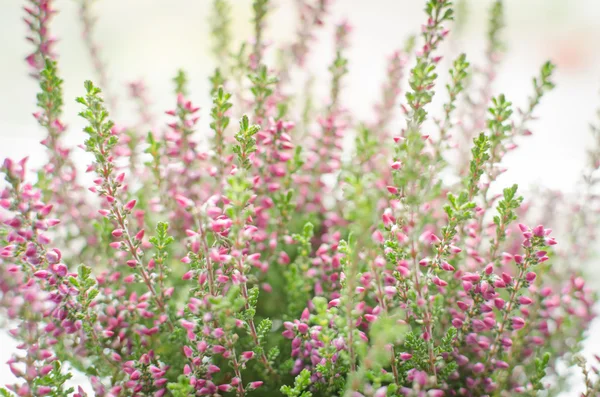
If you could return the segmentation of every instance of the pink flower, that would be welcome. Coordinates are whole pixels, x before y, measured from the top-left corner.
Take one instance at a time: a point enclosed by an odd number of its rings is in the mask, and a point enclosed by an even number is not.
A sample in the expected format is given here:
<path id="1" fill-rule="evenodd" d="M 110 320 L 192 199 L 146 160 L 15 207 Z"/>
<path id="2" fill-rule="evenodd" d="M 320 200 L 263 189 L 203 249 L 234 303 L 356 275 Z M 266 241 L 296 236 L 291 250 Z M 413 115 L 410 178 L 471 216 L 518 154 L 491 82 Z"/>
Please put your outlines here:
<path id="1" fill-rule="evenodd" d="M 514 317 L 513 316 L 512 321 L 513 328 L 517 330 L 523 328 L 523 327 L 525 324 L 525 320 L 519 317 Z"/>
<path id="2" fill-rule="evenodd" d="M 254 390 L 258 388 L 263 385 L 264 382 L 262 381 L 253 381 L 255 382 L 250 382 L 248 389 L 250 390 Z"/>

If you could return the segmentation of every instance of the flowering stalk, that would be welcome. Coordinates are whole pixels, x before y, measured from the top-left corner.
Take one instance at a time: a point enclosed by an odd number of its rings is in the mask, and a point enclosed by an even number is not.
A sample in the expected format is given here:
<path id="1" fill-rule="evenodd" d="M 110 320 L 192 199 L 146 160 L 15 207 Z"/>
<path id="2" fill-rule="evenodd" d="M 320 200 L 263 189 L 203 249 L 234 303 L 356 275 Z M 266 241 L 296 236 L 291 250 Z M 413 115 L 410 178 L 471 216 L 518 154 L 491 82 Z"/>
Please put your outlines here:
<path id="1" fill-rule="evenodd" d="M 472 140 L 473 137 L 485 124 L 487 106 L 493 95 L 493 84 L 496 78 L 497 69 L 502 59 L 505 46 L 501 36 L 505 25 L 504 18 L 504 2 L 501 0 L 495 0 L 489 10 L 489 20 L 487 34 L 486 61 L 486 65 L 479 69 L 479 73 L 483 75 L 484 80 L 478 91 L 478 100 L 468 96 L 467 101 L 470 106 L 470 125 L 463 124 L 461 130 L 464 140 L 468 142 Z"/>
<path id="2" fill-rule="evenodd" d="M 111 233 L 118 240 L 113 244 L 115 248 L 128 251 L 132 259 L 126 262 L 128 266 L 138 271 L 151 294 L 160 312 L 166 314 L 166 307 L 163 298 L 157 294 L 149 275 L 142 265 L 140 245 L 141 236 L 138 232 L 133 238 L 128 226 L 128 218 L 135 206 L 137 200 L 131 200 L 123 204 L 119 196 L 123 194 L 118 190 L 123 189 L 124 173 L 114 175 L 115 168 L 112 151 L 118 143 L 118 136 L 113 133 L 113 122 L 108 119 L 108 113 L 103 104 L 103 100 L 99 95 L 101 90 L 90 81 L 85 82 L 86 96 L 77 98 L 77 102 L 85 106 L 85 110 L 81 111 L 80 116 L 87 120 L 90 125 L 83 129 L 89 136 L 85 143 L 86 150 L 95 156 L 94 170 L 100 179 L 95 181 L 97 186 L 93 190 L 105 200 L 109 209 L 100 210 L 100 213 L 113 221 L 117 227 Z M 169 328 L 174 328 L 171 322 L 167 317 Z"/>
<path id="3" fill-rule="evenodd" d="M 407 101 L 411 110 L 407 120 L 407 127 L 397 146 L 395 160 L 400 165 L 394 174 L 394 185 L 388 187 L 388 191 L 395 197 L 404 201 L 408 211 L 405 216 L 405 222 L 412 225 L 411 231 L 408 241 L 408 254 L 413 266 L 413 281 L 418 301 L 416 309 L 423 312 L 417 314 L 424 325 L 424 331 L 421 337 L 426 341 L 429 358 L 429 370 L 434 377 L 437 372 L 433 338 L 433 323 L 431 302 L 428 297 L 428 287 L 431 277 L 430 272 L 421 280 L 416 237 L 416 194 L 422 195 L 419 186 L 409 179 L 414 175 L 419 173 L 422 166 L 421 161 L 428 161 L 422 154 L 426 137 L 421 136 L 420 128 L 427 115 L 424 107 L 432 101 L 434 84 L 437 76 L 434 71 L 439 58 L 432 58 L 431 55 L 448 32 L 443 26 L 444 22 L 452 19 L 453 11 L 450 7 L 451 3 L 446 1 L 429 1 L 426 6 L 426 12 L 429 18 L 427 24 L 423 29 L 423 35 L 424 43 L 417 58 L 417 63 L 411 71 L 410 85 L 411 89 L 406 95 Z"/>
<path id="4" fill-rule="evenodd" d="M 211 25 L 211 35 L 215 41 L 212 49 L 213 53 L 221 68 L 226 69 L 230 54 L 231 36 L 231 6 L 227 0 L 213 0 L 212 9 L 213 14 L 210 19 Z"/>
<path id="5" fill-rule="evenodd" d="M 328 7 L 330 6 L 331 0 L 316 0 L 314 4 L 309 4 L 309 2 L 304 0 L 297 0 L 297 6 L 300 17 L 300 23 L 296 34 L 297 36 L 295 41 L 291 46 L 291 51 L 294 57 L 294 61 L 300 66 L 304 66 L 307 55 L 309 52 L 309 45 L 314 39 L 314 34 L 313 32 L 315 28 L 323 25 L 323 20 L 328 11 Z"/>
<path id="6" fill-rule="evenodd" d="M 50 35 L 50 23 L 52 18 L 56 11 L 53 7 L 53 0 L 29 0 L 30 5 L 23 8 L 29 16 L 24 19 L 29 29 L 27 40 L 34 44 L 35 50 L 26 57 L 26 61 L 33 70 L 31 74 L 33 77 L 39 79 L 41 70 L 46 66 L 46 59 L 55 59 L 55 55 L 53 47 L 56 40 Z"/>
<path id="7" fill-rule="evenodd" d="M 83 39 L 101 87 L 106 93 L 108 107 L 114 111 L 116 108 L 116 97 L 111 93 L 107 67 L 101 56 L 101 49 L 94 39 L 94 29 L 96 22 L 96 18 L 92 12 L 92 4 L 94 0 L 80 0 L 79 9 L 79 15 L 82 26 L 82 37 Z"/>
<path id="8" fill-rule="evenodd" d="M 72 393 L 73 389 L 66 390 L 64 383 L 71 377 L 71 373 L 62 373 L 60 360 L 51 350 L 67 334 L 71 335 L 77 332 L 77 325 L 67 320 L 67 312 L 72 308 L 71 295 L 73 291 L 68 286 L 68 270 L 66 264 L 60 263 L 62 255 L 60 250 L 47 248 L 52 241 L 47 233 L 55 226 L 59 224 L 59 220 L 49 217 L 53 206 L 42 202 L 41 192 L 25 182 L 26 168 L 26 158 L 17 164 L 9 160 L 4 161 L 1 171 L 5 176 L 8 186 L 2 193 L 1 207 L 11 214 L 4 222 L 11 228 L 1 235 L 2 248 L 0 257 L 14 262 L 1 270 L 2 278 L 0 285 L 4 291 L 10 284 L 20 295 L 4 295 L 3 306 L 8 305 L 8 317 L 13 320 L 22 320 L 18 328 L 10 330 L 10 335 L 21 341 L 20 347 L 24 354 L 14 354 L 8 362 L 11 371 L 16 377 L 24 379 L 25 383 L 10 385 L 9 389 L 21 396 L 64 394 Z"/>
<path id="9" fill-rule="evenodd" d="M 407 59 L 407 54 L 403 51 L 395 51 L 390 58 L 387 70 L 387 79 L 382 88 L 382 101 L 375 106 L 377 116 L 377 120 L 374 125 L 373 129 L 375 133 L 382 137 L 386 137 L 386 129 L 392 118 L 393 114 L 393 110 L 401 93 L 400 83 L 404 76 Z"/>
<path id="10" fill-rule="evenodd" d="M 456 108 L 457 97 L 464 89 L 463 83 L 468 77 L 469 62 L 466 61 L 466 54 L 462 54 L 453 62 L 453 66 L 449 71 L 451 82 L 446 85 L 449 98 L 447 103 L 444 106 L 444 119 L 438 124 L 440 132 L 439 133 L 439 138 L 434 147 L 435 149 L 435 156 L 438 161 L 442 162 L 444 158 L 441 158 L 442 146 L 447 144 L 448 140 L 452 137 L 448 133 L 450 132 L 453 126 L 453 122 L 452 118 Z"/>
<path id="11" fill-rule="evenodd" d="M 130 93 L 130 97 L 136 102 L 139 116 L 140 117 L 138 129 L 140 129 L 143 127 L 151 127 L 155 124 L 154 116 L 150 110 L 151 106 L 151 102 L 148 97 L 147 88 L 145 85 L 144 81 L 140 80 L 129 84 Z"/>
<path id="12" fill-rule="evenodd" d="M 213 121 L 210 125 L 215 132 L 214 141 L 214 146 L 216 151 L 217 175 L 222 178 L 224 171 L 224 157 L 225 131 L 229 123 L 229 117 L 227 117 L 227 113 L 232 105 L 229 101 L 231 94 L 225 93 L 221 85 L 220 85 L 213 100 L 214 105 L 211 111 L 211 116 Z"/>
<path id="13" fill-rule="evenodd" d="M 235 267 L 241 295 L 244 300 L 244 306 L 247 313 L 245 317 L 250 335 L 255 345 L 254 351 L 259 357 L 269 376 L 277 376 L 262 346 L 262 340 L 267 327 L 270 322 L 257 326 L 254 321 L 255 308 L 258 290 L 249 290 L 247 284 L 247 274 L 249 270 L 248 255 L 243 254 L 245 239 L 250 225 L 246 225 L 244 213 L 252 197 L 240 190 L 236 191 L 233 185 L 232 191 L 235 195 L 230 197 L 232 210 L 238 217 L 232 218 L 233 226 L 231 232 L 235 239 L 232 246 L 232 255 L 236 263 Z M 256 141 L 254 137 L 259 130 L 259 125 L 250 125 L 248 117 L 244 115 L 240 123 L 240 130 L 235 137 L 238 144 L 232 149 L 236 155 L 239 170 L 235 178 L 243 178 L 245 171 L 250 167 L 249 156 L 256 151 Z"/>
<path id="14" fill-rule="evenodd" d="M 502 347 L 501 340 L 505 328 L 512 326 L 513 329 L 519 329 L 523 327 L 525 321 L 521 318 L 516 316 L 511 318 L 514 307 L 518 304 L 517 299 L 522 288 L 534 280 L 536 276 L 532 269 L 535 266 L 549 259 L 544 250 L 547 246 L 547 237 L 551 231 L 540 226 L 530 229 L 523 225 L 519 225 L 525 239 L 523 243 L 525 250 L 525 256 L 515 256 L 515 261 L 519 270 L 518 276 L 507 286 L 510 296 L 506 303 L 501 321 L 497 325 L 495 337 L 485 361 L 486 366 L 491 365 L 493 360 L 498 352 Z M 506 206 L 510 207 L 510 195 L 514 194 L 510 189 L 506 202 Z M 520 298 L 520 304 L 529 304 L 526 299 Z M 501 214 L 505 210 L 500 208 Z M 498 208 L 503 207 L 502 202 Z M 506 215 L 501 215 L 504 220 Z M 510 208 L 505 211 L 510 212 Z"/>
<path id="15" fill-rule="evenodd" d="M 269 7 L 269 0 L 254 0 L 252 5 L 254 13 L 253 19 L 254 31 L 254 40 L 252 53 L 250 58 L 251 65 L 255 65 L 250 69 L 255 69 L 263 63 L 264 43 L 263 38 L 265 27 L 265 21 Z"/>

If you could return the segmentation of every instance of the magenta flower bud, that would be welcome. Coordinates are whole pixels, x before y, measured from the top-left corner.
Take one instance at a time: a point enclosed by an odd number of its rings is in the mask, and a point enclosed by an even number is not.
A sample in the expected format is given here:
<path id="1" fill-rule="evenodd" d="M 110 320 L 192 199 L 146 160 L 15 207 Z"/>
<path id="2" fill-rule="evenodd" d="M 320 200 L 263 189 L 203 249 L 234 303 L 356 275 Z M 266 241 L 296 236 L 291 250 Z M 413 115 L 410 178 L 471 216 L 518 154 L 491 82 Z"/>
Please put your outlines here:
<path id="1" fill-rule="evenodd" d="M 56 252 L 52 251 L 48 251 L 46 254 L 46 260 L 51 264 L 55 264 L 59 262 L 59 256 Z"/>
<path id="2" fill-rule="evenodd" d="M 365 314 L 364 317 L 367 322 L 371 323 L 377 320 L 378 316 L 371 314 Z"/>
<path id="3" fill-rule="evenodd" d="M 37 271 L 33 274 L 36 278 L 43 279 L 47 279 L 49 274 L 48 271 L 44 270 L 40 270 L 38 271 Z"/>
<path id="4" fill-rule="evenodd" d="M 495 318 L 493 317 L 485 317 L 483 321 L 487 329 L 491 329 L 496 323 Z"/>
<path id="5" fill-rule="evenodd" d="M 578 290 L 582 290 L 585 284 L 585 282 L 583 278 L 581 277 L 576 277 L 573 281 L 573 286 Z"/>
<path id="6" fill-rule="evenodd" d="M 415 371 L 414 374 L 414 380 L 416 383 L 422 387 L 424 387 L 427 381 L 427 374 L 423 371 Z"/>
<path id="7" fill-rule="evenodd" d="M 461 252 L 462 250 L 462 249 L 456 246 L 452 245 L 450 245 L 450 249 L 451 253 L 456 254 Z"/>
<path id="8" fill-rule="evenodd" d="M 521 224 L 518 224 L 519 229 L 520 229 L 522 233 L 523 231 L 523 233 L 528 231 L 529 229 L 526 225 L 519 223 Z"/>
<path id="9" fill-rule="evenodd" d="M 396 187 L 392 186 L 387 186 L 387 188 L 388 192 L 395 195 L 398 194 L 398 189 Z"/>
<path id="10" fill-rule="evenodd" d="M 51 211 L 53 207 L 53 205 L 51 204 L 49 204 L 45 206 L 39 211 L 39 213 L 42 216 L 47 216 Z"/>
<path id="11" fill-rule="evenodd" d="M 371 237 L 374 243 L 383 244 L 385 240 L 385 239 L 382 233 L 378 230 L 377 230 L 373 232 Z"/>
<path id="12" fill-rule="evenodd" d="M 526 275 L 526 280 L 531 283 L 532 282 L 536 279 L 536 273 L 534 272 L 528 272 Z"/>
<path id="13" fill-rule="evenodd" d="M 494 286 L 497 288 L 506 288 L 506 283 L 501 279 L 496 279 L 494 282 Z"/>
<path id="14" fill-rule="evenodd" d="M 517 264 L 522 264 L 524 259 L 521 255 L 514 255 L 514 259 Z"/>
<path id="15" fill-rule="evenodd" d="M 303 323 L 299 323 L 297 327 L 299 333 L 300 332 L 301 334 L 305 334 L 307 333 L 309 328 L 307 324 Z"/>
<path id="16" fill-rule="evenodd" d="M 340 299 L 334 299 L 330 301 L 327 308 L 338 307 L 340 303 Z"/>
<path id="17" fill-rule="evenodd" d="M 145 230 L 143 229 L 142 229 L 135 235 L 135 239 L 139 241 L 141 241 L 143 238 L 145 234 Z"/>
<path id="18" fill-rule="evenodd" d="M 512 318 L 512 324 L 514 329 L 517 330 L 522 329 L 525 324 L 525 320 L 520 317 L 516 317 L 516 316 Z"/>
<path id="19" fill-rule="evenodd" d="M 472 283 L 476 283 L 480 281 L 481 278 L 479 274 L 475 273 L 466 273 L 462 276 L 462 280 L 465 281 L 467 281 Z"/>
<path id="20" fill-rule="evenodd" d="M 40 244 L 48 244 L 52 241 L 51 240 L 47 235 L 43 234 L 39 234 L 37 239 Z"/>
<path id="21" fill-rule="evenodd" d="M 261 254 L 259 253 L 254 253 L 249 255 L 248 254 L 247 259 L 248 261 L 253 262 L 259 261 L 260 259 Z M 288 259 L 289 261 L 289 256 Z"/>
<path id="22" fill-rule="evenodd" d="M 68 270 L 66 265 L 64 264 L 57 264 L 55 268 L 56 275 L 57 275 L 60 277 L 65 277 L 67 274 Z"/>
<path id="23" fill-rule="evenodd" d="M 463 288 L 465 292 L 469 292 L 473 287 L 473 284 L 469 281 L 463 281 L 462 284 Z"/>
<path id="24" fill-rule="evenodd" d="M 193 350 L 188 346 L 184 346 L 183 349 L 183 351 L 186 357 L 190 358 L 193 354 Z"/>
<path id="25" fill-rule="evenodd" d="M 532 303 L 533 302 L 531 298 L 524 296 L 520 296 L 519 299 L 519 303 L 523 305 L 528 305 Z"/>
<path id="26" fill-rule="evenodd" d="M 487 275 L 491 275 L 493 271 L 493 263 L 489 263 L 485 268 L 485 272 Z"/>
<path id="27" fill-rule="evenodd" d="M 440 266 L 443 270 L 448 271 L 454 271 L 455 269 L 454 267 L 447 262 L 443 261 Z"/>
<path id="28" fill-rule="evenodd" d="M 248 388 L 250 390 L 254 390 L 258 388 L 263 385 L 264 382 L 262 381 L 254 381 L 249 383 Z"/>
<path id="29" fill-rule="evenodd" d="M 392 163 L 391 166 L 392 169 L 397 170 L 401 168 L 402 167 L 402 163 L 400 161 L 396 161 Z"/>
<path id="30" fill-rule="evenodd" d="M 497 309 L 502 310 L 504 307 L 505 303 L 504 299 L 500 298 L 495 298 L 494 300 L 494 304 Z"/>
<path id="31" fill-rule="evenodd" d="M 230 384 L 222 384 L 218 386 L 219 391 L 226 392 L 230 392 L 235 388 Z"/>
<path id="32" fill-rule="evenodd" d="M 37 395 L 43 396 L 51 393 L 52 392 L 52 388 L 49 386 L 39 386 L 37 390 Z"/>
<path id="33" fill-rule="evenodd" d="M 136 204 L 136 200 L 134 199 L 132 200 L 131 200 L 125 204 L 124 208 L 126 211 L 130 211 L 134 208 Z"/>
<path id="34" fill-rule="evenodd" d="M 463 311 L 467 311 L 469 308 L 469 307 L 466 303 L 462 301 L 458 301 L 457 304 L 459 308 Z"/>
<path id="35" fill-rule="evenodd" d="M 123 234 L 123 230 L 121 229 L 116 229 L 112 231 L 112 235 L 113 237 L 117 237 L 117 238 L 122 236 Z"/>
<path id="36" fill-rule="evenodd" d="M 184 319 L 180 320 L 180 325 L 181 323 L 182 327 L 190 331 L 194 330 L 195 326 L 195 323 Z"/>
<path id="37" fill-rule="evenodd" d="M 198 342 L 197 347 L 198 351 L 202 353 L 206 352 L 208 345 L 206 341 L 202 340 L 203 341 Z"/>
<path id="38" fill-rule="evenodd" d="M 364 342 L 368 342 L 369 341 L 368 337 L 364 332 L 360 331 L 358 332 L 359 336 Z"/>
<path id="39" fill-rule="evenodd" d="M 505 369 L 509 368 L 509 364 L 503 361 L 496 361 L 496 363 L 495 364 L 498 369 Z"/>
<path id="40" fill-rule="evenodd" d="M 242 359 L 246 361 L 251 360 L 254 356 L 254 352 L 252 351 L 246 351 L 241 354 Z"/>
<path id="41" fill-rule="evenodd" d="M 405 353 L 401 353 L 400 356 L 401 360 L 406 361 L 411 359 L 412 358 L 412 354 L 404 352 Z"/>
<path id="42" fill-rule="evenodd" d="M 512 283 L 512 277 L 508 274 L 503 272 L 501 276 L 503 281 L 508 285 Z"/>
<path id="43" fill-rule="evenodd" d="M 185 209 L 194 205 L 193 201 L 182 195 L 176 195 L 175 198 L 176 201 L 180 208 Z"/>
<path id="44" fill-rule="evenodd" d="M 437 244 L 441 242 L 441 241 L 438 236 L 433 233 L 429 233 L 428 237 L 427 238 L 427 242 L 429 242 L 431 244 Z"/>
<path id="45" fill-rule="evenodd" d="M 407 243 L 409 241 L 409 237 L 405 234 L 400 232 L 395 233 L 395 235 L 398 242 L 401 244 Z"/>
<path id="46" fill-rule="evenodd" d="M 229 277 L 225 275 L 221 274 L 217 276 L 217 281 L 220 283 L 227 283 L 229 281 Z"/>
<path id="47" fill-rule="evenodd" d="M 436 276 L 434 276 L 433 279 L 433 283 L 438 286 L 440 287 L 444 287 L 448 285 L 449 284 L 445 281 L 440 279 Z"/>
<path id="48" fill-rule="evenodd" d="M 474 365 L 473 366 L 473 372 L 477 374 L 482 373 L 485 369 L 485 367 L 483 363 L 479 362 Z"/>
<path id="49" fill-rule="evenodd" d="M 193 277 L 194 273 L 195 272 L 191 270 L 187 272 L 182 276 L 183 281 L 184 280 L 189 280 Z"/>
<path id="50" fill-rule="evenodd" d="M 132 372 L 130 376 L 129 374 L 129 379 L 134 380 L 132 381 L 139 380 L 142 376 L 142 372 L 138 370 L 136 370 Z"/>
<path id="51" fill-rule="evenodd" d="M 534 235 L 537 237 L 544 237 L 544 227 L 541 225 L 537 225 L 533 230 Z"/>
<path id="52" fill-rule="evenodd" d="M 545 340 L 541 337 L 537 336 L 533 336 L 531 339 L 533 343 L 539 346 L 543 345 L 545 342 Z M 600 361 L 599 359 L 598 361 Z"/>
<path id="53" fill-rule="evenodd" d="M 43 377 L 44 376 L 51 372 L 53 368 L 53 365 L 49 364 L 44 366 L 40 369 L 40 373 Z"/>
<path id="54" fill-rule="evenodd" d="M 213 330 L 212 334 L 214 338 L 218 339 L 223 337 L 225 333 L 224 332 L 222 328 L 217 328 Z"/>
<path id="55" fill-rule="evenodd" d="M 220 372 L 220 368 L 217 366 L 213 364 L 210 364 L 207 368 L 207 373 L 209 374 L 213 374 L 219 372 Z"/>

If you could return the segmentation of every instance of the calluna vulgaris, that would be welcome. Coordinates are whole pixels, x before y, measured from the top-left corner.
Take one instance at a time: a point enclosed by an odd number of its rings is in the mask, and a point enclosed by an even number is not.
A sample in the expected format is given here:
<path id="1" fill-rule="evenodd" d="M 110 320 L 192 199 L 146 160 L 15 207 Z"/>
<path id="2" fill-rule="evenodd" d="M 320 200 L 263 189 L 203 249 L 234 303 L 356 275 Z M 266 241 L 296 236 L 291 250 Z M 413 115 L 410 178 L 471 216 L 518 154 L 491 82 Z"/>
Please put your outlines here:
<path id="1" fill-rule="evenodd" d="M 300 22 L 294 41 L 274 50 L 265 36 L 272 0 L 253 0 L 253 38 L 234 49 L 230 32 L 230 6 L 226 0 L 214 0 L 210 19 L 218 68 L 210 78 L 212 105 L 209 121 L 200 121 L 183 72 L 176 74 L 172 106 L 162 120 L 150 111 L 146 88 L 140 81 L 129 85 L 129 95 L 139 111 L 139 122 L 128 126 L 110 118 L 119 98 L 111 89 L 100 49 L 95 42 L 91 0 L 80 0 L 83 35 L 98 76 L 98 84 L 86 81 L 78 98 L 88 140 L 78 148 L 87 151 L 93 182 L 84 186 L 64 133 L 62 82 L 51 30 L 53 0 L 28 0 L 24 10 L 32 51 L 26 59 L 31 76 L 39 83 L 35 118 L 44 132 L 47 161 L 34 178 L 27 175 L 27 160 L 5 160 L 1 169 L 7 182 L 0 192 L 0 301 L 11 334 L 20 344 L 7 365 L 18 380 L 0 391 L 5 396 L 87 396 L 82 387 L 70 388 L 70 370 L 85 374 L 96 396 L 428 396 L 472 396 L 555 395 L 567 386 L 567 367 L 576 362 L 585 373 L 585 396 L 599 395 L 596 375 L 576 352 L 593 316 L 595 297 L 578 270 L 589 254 L 598 221 L 595 191 L 600 163 L 600 129 L 592 128 L 596 141 L 579 195 L 572 199 L 554 192 L 537 192 L 526 202 L 515 186 L 500 187 L 504 156 L 528 136 L 540 101 L 553 87 L 551 62 L 542 65 L 526 107 L 518 110 L 492 83 L 503 54 L 503 1 L 491 4 L 485 62 L 475 69 L 464 54 L 456 56 L 442 72 L 441 47 L 452 38 L 454 11 L 450 0 L 426 0 L 424 21 L 419 34 L 392 55 L 373 120 L 359 122 L 343 106 L 352 29 L 345 21 L 335 26 L 335 48 L 329 57 L 330 91 L 325 103 L 312 100 L 307 62 L 316 33 L 328 24 L 331 0 L 297 0 Z M 445 98 L 440 110 L 431 105 L 435 90 Z M 439 72 L 448 76 L 446 88 L 437 82 Z M 308 90 L 293 90 L 297 77 Z M 348 136 L 353 138 L 353 150 L 345 149 Z"/>

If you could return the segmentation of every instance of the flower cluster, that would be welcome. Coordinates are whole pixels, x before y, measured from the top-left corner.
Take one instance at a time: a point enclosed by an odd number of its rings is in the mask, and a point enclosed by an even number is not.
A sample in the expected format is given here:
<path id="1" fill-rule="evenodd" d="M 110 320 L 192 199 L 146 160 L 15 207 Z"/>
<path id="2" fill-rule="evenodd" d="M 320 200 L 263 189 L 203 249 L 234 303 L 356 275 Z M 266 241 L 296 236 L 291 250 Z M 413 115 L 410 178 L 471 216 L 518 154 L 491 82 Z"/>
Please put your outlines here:
<path id="1" fill-rule="evenodd" d="M 597 395 L 600 385 L 577 352 L 594 315 L 595 294 L 586 283 L 581 264 L 589 256 L 600 220 L 594 204 L 600 147 L 598 138 L 583 176 L 584 193 L 576 199 L 535 191 L 525 203 L 516 185 L 503 187 L 498 178 L 504 170 L 503 157 L 531 133 L 530 126 L 542 98 L 554 87 L 552 63 L 542 65 L 526 109 L 518 109 L 492 85 L 502 53 L 503 2 L 492 3 L 485 65 L 473 69 L 464 53 L 452 60 L 448 71 L 442 70 L 442 46 L 452 31 L 455 12 L 451 0 L 425 0 L 426 19 L 418 34 L 392 54 L 372 120 L 356 120 L 345 107 L 344 87 L 351 66 L 347 55 L 353 30 L 347 22 L 335 24 L 328 97 L 322 104 L 314 101 L 309 89 L 299 94 L 293 84 L 297 75 L 310 82 L 307 66 L 317 27 L 328 27 L 331 0 L 299 0 L 300 26 L 292 43 L 282 43 L 280 62 L 271 62 L 275 51 L 265 32 L 273 5 L 270 0 L 253 0 L 253 38 L 234 51 L 230 30 L 232 1 L 214 0 L 211 24 L 219 67 L 210 78 L 211 121 L 201 120 L 183 70 L 174 79 L 173 107 L 164 116 L 153 114 L 143 81 L 126 86 L 139 114 L 137 123 L 127 124 L 116 118 L 116 96 L 103 97 L 109 79 L 93 38 L 94 20 L 90 1 L 81 1 L 82 32 L 100 80 L 98 85 L 86 80 L 79 102 L 87 138 L 81 147 L 87 154 L 91 184 L 83 189 L 72 151 L 64 146 L 62 79 L 50 32 L 53 0 L 29 0 L 26 19 L 34 49 L 26 60 L 39 84 L 36 120 L 48 136 L 42 141 L 49 158 L 34 178 L 27 174 L 27 160 L 5 160 L 0 170 L 6 181 L 0 191 L 0 308 L 19 347 L 7 364 L 17 379 L 0 392 L 4 396 L 221 396 L 284 396 L 418 397 L 534 395 L 541 390 L 557 394 L 569 373 L 563 369 L 574 360 L 583 370 L 587 396 Z M 442 108 L 436 110 L 433 101 L 440 74 L 449 74 Z M 71 386 L 72 371 L 86 376 L 90 384 Z M 546 202 L 560 205 L 561 214 L 575 222 L 561 222 Z M 211 129 L 206 140 L 198 131 Z"/>

